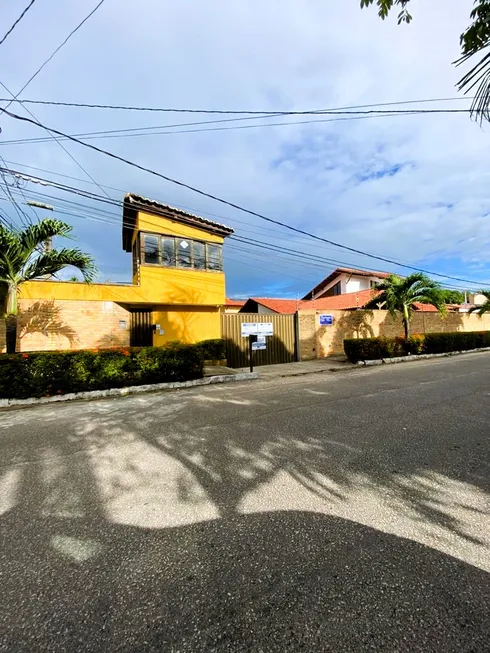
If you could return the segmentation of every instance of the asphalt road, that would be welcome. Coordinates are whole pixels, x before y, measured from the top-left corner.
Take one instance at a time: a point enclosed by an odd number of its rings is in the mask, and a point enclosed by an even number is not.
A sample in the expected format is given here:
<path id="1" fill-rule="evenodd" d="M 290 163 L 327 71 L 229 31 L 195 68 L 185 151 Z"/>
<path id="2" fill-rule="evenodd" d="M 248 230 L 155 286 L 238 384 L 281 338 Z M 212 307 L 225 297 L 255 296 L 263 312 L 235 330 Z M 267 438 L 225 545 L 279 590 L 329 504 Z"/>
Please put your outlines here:
<path id="1" fill-rule="evenodd" d="M 0 412 L 0 651 L 113 652 L 303 651 L 470 652 L 490 651 L 490 479 L 489 436 L 490 354 L 473 355 L 335 374 L 201 388 L 180 392 Z"/>

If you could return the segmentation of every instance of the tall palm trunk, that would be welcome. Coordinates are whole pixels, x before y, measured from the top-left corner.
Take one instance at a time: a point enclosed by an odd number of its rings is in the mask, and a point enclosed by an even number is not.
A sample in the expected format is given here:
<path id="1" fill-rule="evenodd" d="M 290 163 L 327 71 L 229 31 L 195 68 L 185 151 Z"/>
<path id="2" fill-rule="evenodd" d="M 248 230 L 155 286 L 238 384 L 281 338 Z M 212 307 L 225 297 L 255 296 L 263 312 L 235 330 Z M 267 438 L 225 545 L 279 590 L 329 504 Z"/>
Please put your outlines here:
<path id="1" fill-rule="evenodd" d="M 408 339 L 409 335 L 410 320 L 408 308 L 405 304 L 403 310 L 403 316 L 402 320 L 405 333 L 405 338 Z"/>
<path id="2" fill-rule="evenodd" d="M 16 349 L 18 317 L 18 291 L 17 284 L 9 284 L 7 292 L 6 321 L 6 352 L 9 354 L 15 353 Z"/>

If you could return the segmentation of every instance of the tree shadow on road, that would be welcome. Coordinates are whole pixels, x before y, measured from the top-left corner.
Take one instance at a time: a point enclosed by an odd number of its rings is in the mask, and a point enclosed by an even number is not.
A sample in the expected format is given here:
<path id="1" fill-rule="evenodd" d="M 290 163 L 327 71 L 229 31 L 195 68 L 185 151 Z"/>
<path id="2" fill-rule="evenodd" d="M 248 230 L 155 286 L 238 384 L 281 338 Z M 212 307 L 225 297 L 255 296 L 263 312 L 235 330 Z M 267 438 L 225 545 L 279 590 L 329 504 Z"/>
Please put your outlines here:
<path id="1" fill-rule="evenodd" d="M 2 464 L 0 470 L 2 590 L 0 594 L 0 650 L 105 651 L 363 651 L 481 651 L 490 641 L 489 617 L 490 579 L 484 571 L 425 545 L 365 525 L 373 517 L 354 510 L 364 496 L 374 497 L 376 509 L 388 505 L 393 516 L 406 519 L 413 531 L 426 529 L 461 545 L 485 549 L 485 544 L 468 528 L 471 518 L 483 518 L 485 510 L 465 499 L 464 489 L 487 497 L 488 479 L 485 456 L 488 445 L 477 417 L 468 416 L 465 427 L 473 437 L 474 450 L 459 457 L 460 427 L 449 419 L 442 435 L 421 417 L 408 432 L 392 440 L 366 430 L 364 420 L 340 400 L 328 403 L 329 391 L 325 385 L 325 397 L 311 396 L 291 411 L 279 394 L 249 400 L 234 390 L 184 394 L 178 399 L 132 399 L 133 412 L 122 410 L 122 400 L 74 406 L 67 421 L 61 407 L 39 409 L 36 431 L 11 431 L 15 421 L 29 423 L 29 413 L 3 413 Z M 249 499 L 284 477 L 295 479 L 295 493 L 287 496 L 289 511 Z M 380 418 L 392 408 L 389 394 L 377 400 L 376 415 Z M 201 506 L 210 505 L 217 518 L 205 520 Z M 352 520 L 328 514 L 347 507 Z M 323 401 L 322 426 L 312 406 Z M 400 407 L 392 425 L 404 423 L 404 407 Z M 149 518 L 153 527 L 141 526 Z"/>

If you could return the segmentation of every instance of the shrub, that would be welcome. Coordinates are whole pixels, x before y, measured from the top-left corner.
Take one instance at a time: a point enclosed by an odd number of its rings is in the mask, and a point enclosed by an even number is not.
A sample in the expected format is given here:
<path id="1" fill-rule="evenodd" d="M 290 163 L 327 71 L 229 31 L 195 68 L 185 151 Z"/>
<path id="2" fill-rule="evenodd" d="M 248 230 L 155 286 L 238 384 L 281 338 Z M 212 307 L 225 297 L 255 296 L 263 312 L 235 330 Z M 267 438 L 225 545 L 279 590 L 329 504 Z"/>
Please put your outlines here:
<path id="1" fill-rule="evenodd" d="M 225 339 L 209 339 L 200 342 L 195 345 L 201 356 L 202 360 L 222 360 L 227 358 L 226 354 Z"/>
<path id="2" fill-rule="evenodd" d="M 490 346 L 490 331 L 479 331 L 477 332 L 458 332 L 436 333 L 429 333 L 425 335 L 424 342 L 423 353 L 445 353 L 455 351 L 459 351 L 470 350 Z"/>
<path id="3" fill-rule="evenodd" d="M 407 344 L 404 338 L 400 337 L 394 338 L 380 337 L 374 338 L 344 339 L 344 350 L 346 355 L 350 362 L 355 363 L 362 360 L 373 360 L 398 356 L 406 355 L 407 351 Z"/>
<path id="4" fill-rule="evenodd" d="M 59 352 L 39 352 L 5 355 L 0 355 L 0 398 L 25 398 L 92 390 L 99 390 L 134 385 L 189 380 L 203 377 L 203 362 L 197 346 L 173 343 L 163 347 L 125 348 L 113 350 L 90 350 Z"/>
<path id="5" fill-rule="evenodd" d="M 400 337 L 394 338 L 381 337 L 360 339 L 344 339 L 344 351 L 350 362 L 355 363 L 359 361 L 380 359 L 410 354 L 437 353 L 447 353 L 455 351 L 462 351 L 475 349 L 483 347 L 490 347 L 490 331 L 483 331 L 479 332 L 458 332 L 415 334 L 406 339 Z"/>

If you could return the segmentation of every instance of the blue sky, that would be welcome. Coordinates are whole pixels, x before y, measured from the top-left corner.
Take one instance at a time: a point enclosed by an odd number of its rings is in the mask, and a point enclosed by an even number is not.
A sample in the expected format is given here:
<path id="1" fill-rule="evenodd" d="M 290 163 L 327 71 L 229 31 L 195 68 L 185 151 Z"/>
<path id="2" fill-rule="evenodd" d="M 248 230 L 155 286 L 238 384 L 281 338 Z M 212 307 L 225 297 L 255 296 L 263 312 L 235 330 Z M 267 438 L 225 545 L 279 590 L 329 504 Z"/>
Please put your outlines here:
<path id="1" fill-rule="evenodd" d="M 454 85 L 461 73 L 450 64 L 458 55 L 459 34 L 467 24 L 472 0 L 413 0 L 413 22 L 408 26 L 379 20 L 374 9 L 360 11 L 358 0 L 271 0 L 267 3 L 219 1 L 163 3 L 158 0 L 107 0 L 29 86 L 21 98 L 188 108 L 274 110 L 306 110 L 418 99 L 457 97 Z M 475 286 L 490 285 L 490 195 L 490 127 L 475 124 L 464 114 L 377 118 L 89 141 L 117 154 L 273 218 L 351 247 L 450 275 L 475 280 Z M 404 270 L 294 234 L 72 144 L 63 144 L 110 196 L 120 200 L 127 190 L 201 213 L 233 226 L 240 235 L 314 255 L 310 262 L 228 241 L 225 252 L 228 295 L 301 296 L 332 270 L 334 261 L 376 269 Z M 16 94 L 35 70 L 96 3 L 38 0 L 0 49 L 2 82 Z M 75 228 L 78 244 L 97 258 L 101 280 L 125 281 L 130 275 L 130 259 L 121 249 L 119 210 L 26 182 L 23 189 L 26 197 L 48 202 Z M 36 175 L 31 166 L 54 172 L 44 176 L 100 193 L 98 188 L 56 142 L 2 146 L 1 141 L 46 135 L 35 127 L 1 117 L 0 155 L 17 169 Z M 197 115 L 133 113 L 28 105 L 38 120 L 68 133 L 166 125 L 214 118 Z M 2 34 L 19 14 L 19 2 L 2 9 Z M 425 106 L 465 108 L 470 102 L 462 100 Z M 8 202 L 0 189 L 0 209 L 8 211 Z M 16 103 L 11 108 L 24 115 L 24 109 Z M 293 122 L 291 116 L 269 122 Z M 81 181 L 68 180 L 57 175 L 69 175 Z"/>

